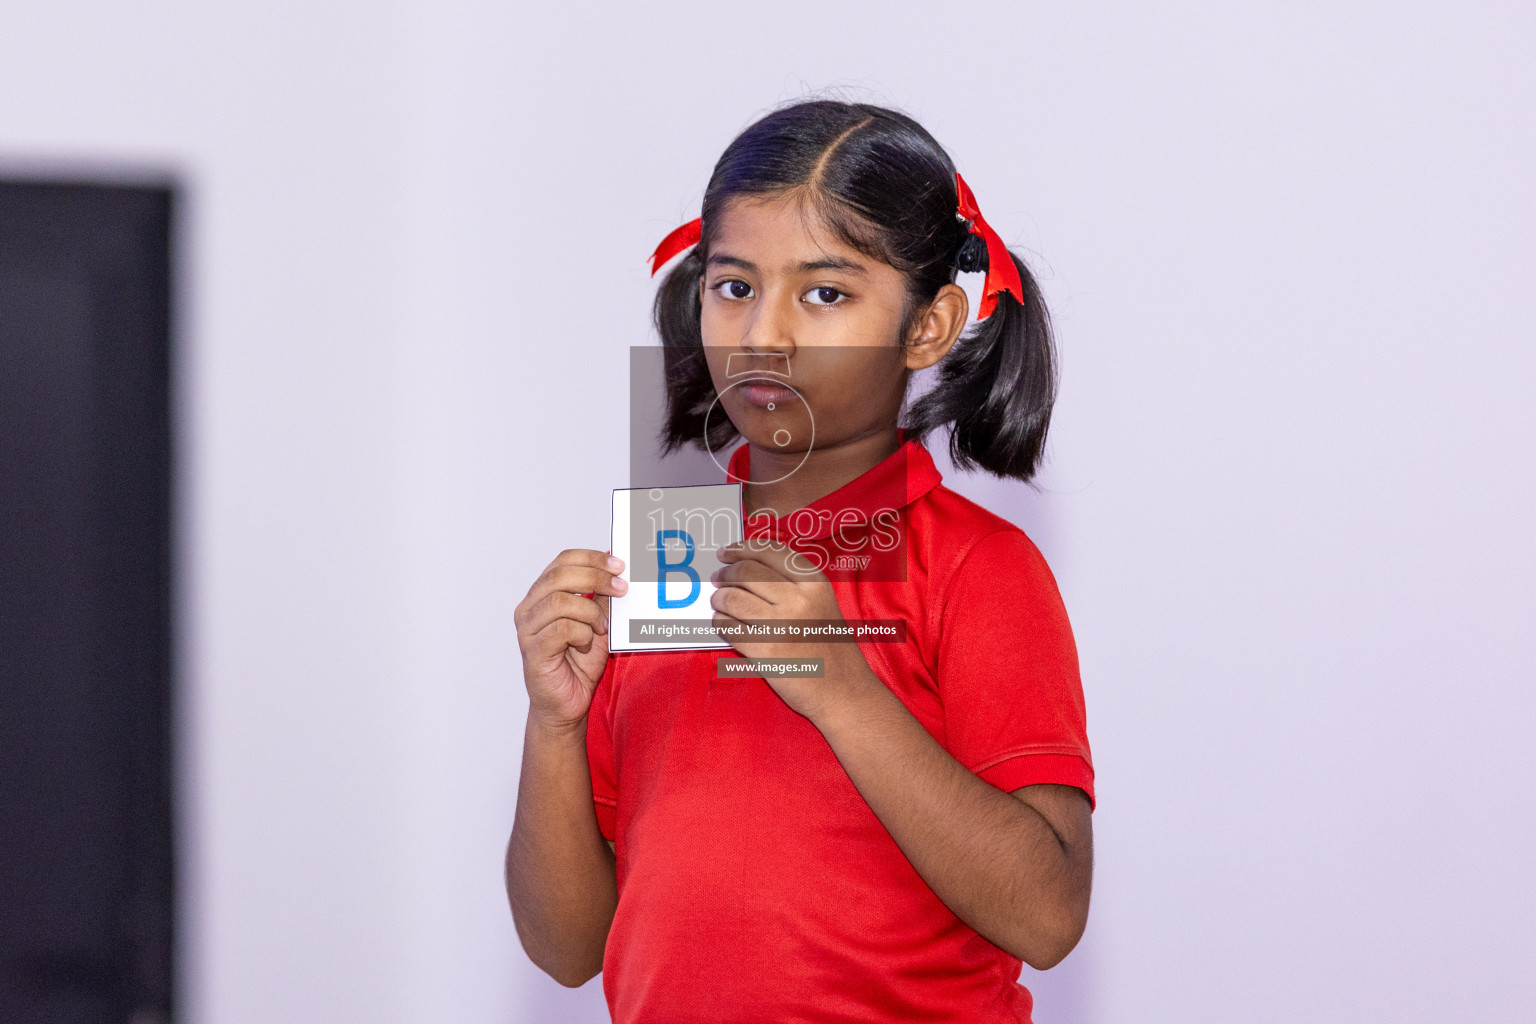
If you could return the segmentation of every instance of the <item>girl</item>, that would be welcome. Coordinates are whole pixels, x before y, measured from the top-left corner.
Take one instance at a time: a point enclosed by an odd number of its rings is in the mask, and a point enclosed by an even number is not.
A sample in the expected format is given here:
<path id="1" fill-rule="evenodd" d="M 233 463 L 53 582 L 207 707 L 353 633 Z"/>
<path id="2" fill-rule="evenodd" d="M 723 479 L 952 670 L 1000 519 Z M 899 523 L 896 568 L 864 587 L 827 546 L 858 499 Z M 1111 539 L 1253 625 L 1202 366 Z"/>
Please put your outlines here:
<path id="1" fill-rule="evenodd" d="M 820 662 L 820 677 L 729 676 L 717 651 L 608 654 L 606 600 L 627 590 L 620 562 L 597 550 L 564 551 L 535 582 L 515 615 L 530 706 L 506 883 L 517 932 L 532 960 L 564 985 L 579 986 L 600 971 L 614 1021 L 1029 1021 L 1032 999 L 1018 980 L 1022 963 L 1048 969 L 1074 948 L 1085 926 L 1090 892 L 1093 778 L 1074 643 L 1054 577 L 1020 529 L 945 489 L 922 440 L 945 427 L 954 464 L 1028 481 L 1041 455 L 1054 394 L 1051 333 L 1035 280 L 989 228 L 945 151 L 910 117 L 875 106 L 815 100 L 775 111 L 742 132 L 716 163 L 699 219 L 673 233 L 655 253 L 653 270 L 689 248 L 663 280 L 654 313 L 668 355 L 666 448 L 696 443 L 718 452 L 739 434 L 729 477 L 743 482 L 749 540 L 721 550 L 713 622 L 725 631 L 747 622 L 898 623 L 896 642 L 820 640 L 810 643 L 733 639 L 740 656 Z M 963 337 L 969 304 L 955 274 L 986 270 L 978 325 Z M 937 365 L 938 384 L 902 414 L 911 372 Z"/>

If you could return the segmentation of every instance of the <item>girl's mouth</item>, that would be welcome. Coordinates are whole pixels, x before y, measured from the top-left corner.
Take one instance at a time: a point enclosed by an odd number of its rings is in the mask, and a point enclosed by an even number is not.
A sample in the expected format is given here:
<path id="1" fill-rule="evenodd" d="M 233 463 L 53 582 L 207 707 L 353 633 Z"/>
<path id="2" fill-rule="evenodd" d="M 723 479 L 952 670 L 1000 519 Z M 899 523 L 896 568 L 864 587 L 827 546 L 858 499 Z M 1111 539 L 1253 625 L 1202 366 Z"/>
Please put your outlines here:
<path id="1" fill-rule="evenodd" d="M 766 409 L 773 410 L 798 399 L 797 394 L 787 386 L 766 380 L 753 380 L 739 385 L 739 390 L 750 404 Z"/>

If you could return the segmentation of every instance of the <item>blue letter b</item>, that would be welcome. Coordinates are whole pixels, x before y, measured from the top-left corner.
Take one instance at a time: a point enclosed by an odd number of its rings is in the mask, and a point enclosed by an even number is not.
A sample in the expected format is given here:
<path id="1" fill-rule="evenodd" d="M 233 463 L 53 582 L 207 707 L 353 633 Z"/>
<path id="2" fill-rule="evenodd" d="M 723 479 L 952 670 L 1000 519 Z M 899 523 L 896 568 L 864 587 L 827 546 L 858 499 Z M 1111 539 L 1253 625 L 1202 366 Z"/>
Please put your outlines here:
<path id="1" fill-rule="evenodd" d="M 658 606 L 663 609 L 687 607 L 698 598 L 701 588 L 701 582 L 698 573 L 691 565 L 694 555 L 694 544 L 688 532 L 678 529 L 657 531 L 656 538 L 658 569 Z M 679 600 L 670 600 L 666 595 L 667 578 L 672 574 L 686 575 L 690 582 L 690 591 L 686 598 Z M 671 563 L 667 561 L 665 542 L 668 538 L 682 540 L 687 553 L 681 562 Z"/>

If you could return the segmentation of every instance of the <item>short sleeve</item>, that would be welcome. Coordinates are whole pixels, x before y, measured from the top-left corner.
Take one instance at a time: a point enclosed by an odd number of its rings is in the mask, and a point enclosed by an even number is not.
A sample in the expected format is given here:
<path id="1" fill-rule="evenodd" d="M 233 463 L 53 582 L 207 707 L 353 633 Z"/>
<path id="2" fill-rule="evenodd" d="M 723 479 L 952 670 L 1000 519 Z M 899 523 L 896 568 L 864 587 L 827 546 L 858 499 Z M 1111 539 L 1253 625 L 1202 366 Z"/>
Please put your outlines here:
<path id="1" fill-rule="evenodd" d="M 1044 782 L 1077 786 L 1094 802 L 1094 774 L 1086 730 L 1086 713 L 1075 642 L 1056 580 L 1035 545 L 1021 530 L 1004 530 L 985 537 L 967 552 L 945 589 L 938 621 L 937 682 L 944 711 L 945 745 L 953 756 L 978 776 L 1005 792 Z"/>
<path id="2" fill-rule="evenodd" d="M 612 695 L 618 658 L 610 656 L 593 695 L 587 718 L 586 744 L 595 810 L 601 832 L 605 839 L 615 842 L 616 830 L 617 777 L 613 741 L 612 716 Z"/>

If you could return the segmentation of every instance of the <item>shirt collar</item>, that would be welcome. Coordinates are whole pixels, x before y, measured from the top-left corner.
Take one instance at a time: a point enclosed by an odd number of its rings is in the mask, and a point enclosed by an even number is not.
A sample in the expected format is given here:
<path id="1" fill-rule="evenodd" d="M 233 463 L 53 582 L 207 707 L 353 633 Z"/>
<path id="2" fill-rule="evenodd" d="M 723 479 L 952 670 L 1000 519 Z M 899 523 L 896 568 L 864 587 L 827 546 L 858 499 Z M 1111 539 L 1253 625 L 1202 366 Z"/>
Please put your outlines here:
<path id="1" fill-rule="evenodd" d="M 808 540 L 828 537 L 836 530 L 871 520 L 879 511 L 904 508 L 939 486 L 942 477 L 925 446 L 902 431 L 899 435 L 902 443 L 895 452 L 852 481 L 802 509 L 782 517 L 761 516 L 748 521 L 748 533 L 755 536 L 770 533 L 781 539 L 791 536 Z M 746 482 L 750 472 L 750 446 L 744 443 L 733 452 L 728 465 L 728 482 Z"/>

